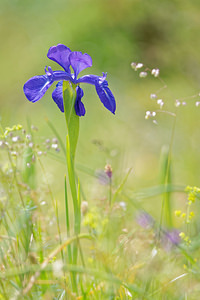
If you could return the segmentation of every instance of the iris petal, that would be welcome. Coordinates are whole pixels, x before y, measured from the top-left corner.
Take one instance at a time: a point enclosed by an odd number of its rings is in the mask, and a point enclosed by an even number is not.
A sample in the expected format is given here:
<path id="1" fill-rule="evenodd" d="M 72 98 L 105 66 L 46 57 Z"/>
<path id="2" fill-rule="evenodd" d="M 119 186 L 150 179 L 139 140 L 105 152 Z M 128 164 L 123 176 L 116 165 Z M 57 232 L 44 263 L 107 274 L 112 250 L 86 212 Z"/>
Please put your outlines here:
<path id="1" fill-rule="evenodd" d="M 84 69 L 92 66 L 92 61 L 91 57 L 87 54 L 83 54 L 80 52 L 74 51 L 76 52 L 71 52 L 71 54 L 69 56 L 69 60 L 71 65 L 73 69 L 75 74 L 75 78 L 77 78 L 78 74 Z"/>
<path id="2" fill-rule="evenodd" d="M 52 46 L 49 50 L 47 56 L 50 59 L 56 62 L 65 69 L 66 72 L 70 73 L 70 68 L 69 56 L 71 52 L 71 50 L 66 46 L 62 44 L 58 44 L 57 46 Z"/>
<path id="3" fill-rule="evenodd" d="M 44 95 L 47 90 L 51 85 L 54 82 L 49 80 L 48 76 L 44 75 L 40 75 L 42 76 L 35 76 L 29 79 L 24 85 L 23 89 L 26 96 L 29 101 L 34 102 L 35 102 L 41 99 Z"/>
<path id="4" fill-rule="evenodd" d="M 98 80 L 102 77 L 95 75 L 85 75 L 81 77 L 77 80 L 77 83 L 86 83 L 95 85 L 97 81 L 100 81 Z"/>
<path id="5" fill-rule="evenodd" d="M 52 94 L 52 97 L 54 101 L 57 105 L 61 111 L 62 112 L 64 112 L 63 96 L 63 81 L 59 81 L 57 84 L 55 89 Z"/>
<path id="6" fill-rule="evenodd" d="M 108 84 L 106 80 L 101 83 L 100 83 L 97 81 L 95 85 L 96 89 L 96 91 L 101 101 L 106 108 L 114 114 L 115 114 L 116 106 L 115 98 L 114 97 L 111 91 L 108 87 Z"/>
<path id="7" fill-rule="evenodd" d="M 85 114 L 85 109 L 84 105 L 81 100 L 81 98 L 82 98 L 84 94 L 82 89 L 78 86 L 77 86 L 76 90 L 77 94 L 75 104 L 74 108 L 75 107 L 76 114 L 79 116 L 84 116 Z"/>

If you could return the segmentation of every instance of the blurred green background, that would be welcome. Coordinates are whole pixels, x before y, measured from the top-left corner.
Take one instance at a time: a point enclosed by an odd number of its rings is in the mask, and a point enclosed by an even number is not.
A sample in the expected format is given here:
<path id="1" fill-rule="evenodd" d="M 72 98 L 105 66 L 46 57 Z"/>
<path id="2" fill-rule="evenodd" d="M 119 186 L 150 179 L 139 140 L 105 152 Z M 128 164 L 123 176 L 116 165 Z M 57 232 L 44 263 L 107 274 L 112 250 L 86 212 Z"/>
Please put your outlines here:
<path id="1" fill-rule="evenodd" d="M 64 140 L 65 136 L 65 126 L 64 117 L 59 111 L 51 98 L 52 87 L 41 100 L 33 105 L 25 97 L 23 93 L 23 85 L 31 76 L 44 74 L 44 67 L 49 65 L 55 70 L 58 66 L 46 58 L 49 47 L 62 43 L 66 45 L 73 51 L 81 51 L 90 55 L 93 60 L 93 67 L 82 72 L 101 75 L 101 72 L 108 72 L 108 81 L 111 89 L 116 98 L 117 108 L 115 117 L 105 109 L 99 100 L 94 87 L 86 85 L 83 87 L 85 95 L 83 99 L 86 109 L 86 115 L 80 119 L 81 126 L 80 137 L 77 152 L 77 162 L 92 169 L 103 169 L 106 163 L 112 163 L 116 184 L 123 178 L 127 168 L 133 167 L 133 171 L 127 183 L 130 188 L 138 190 L 143 187 L 159 184 L 159 158 L 162 146 L 170 143 L 173 121 L 172 117 L 162 114 L 158 116 L 158 126 L 144 119 L 146 110 L 152 110 L 158 107 L 150 99 L 150 94 L 159 89 L 162 85 L 159 80 L 149 76 L 143 80 L 130 68 L 131 61 L 142 62 L 151 68 L 159 68 L 162 79 L 166 82 L 168 87 L 159 95 L 164 99 L 166 110 L 175 111 L 174 102 L 176 98 L 182 98 L 199 93 L 200 71 L 200 4 L 199 0 L 162 0 L 58 0 L 1 0 L 0 9 L 0 31 L 1 35 L 0 58 L 1 73 L 0 88 L 0 114 L 2 126 L 9 126 L 20 123 L 26 127 L 27 118 L 38 127 L 41 141 L 53 135 L 44 118 L 49 118 Z M 174 183 L 185 185 L 199 185 L 200 175 L 199 171 L 200 159 L 199 153 L 200 145 L 199 131 L 200 125 L 200 107 L 195 107 L 195 100 L 188 100 L 186 106 L 178 108 L 176 127 L 172 153 L 172 179 Z M 58 190 L 63 189 L 63 166 L 58 163 L 52 164 L 50 159 L 47 163 L 50 172 L 57 174 L 53 180 L 61 184 L 55 185 Z M 81 177 L 92 198 L 96 198 L 96 191 L 92 189 L 94 180 L 81 173 Z"/>

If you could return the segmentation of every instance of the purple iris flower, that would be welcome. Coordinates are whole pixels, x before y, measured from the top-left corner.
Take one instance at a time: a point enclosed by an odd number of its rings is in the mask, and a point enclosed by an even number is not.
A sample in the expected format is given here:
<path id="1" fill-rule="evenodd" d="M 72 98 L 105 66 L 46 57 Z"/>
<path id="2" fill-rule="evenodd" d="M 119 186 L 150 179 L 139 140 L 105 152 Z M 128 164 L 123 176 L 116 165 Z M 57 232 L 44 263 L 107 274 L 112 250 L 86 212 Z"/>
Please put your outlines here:
<path id="1" fill-rule="evenodd" d="M 56 62 L 63 67 L 64 71 L 53 71 L 51 67 L 45 68 L 45 75 L 35 76 L 31 78 L 25 83 L 24 88 L 24 92 L 28 100 L 34 103 L 39 100 L 43 97 L 47 90 L 54 82 L 54 81 L 58 81 L 55 89 L 52 94 L 52 98 L 62 112 L 64 112 L 63 95 L 63 80 L 69 81 L 76 86 L 76 92 L 75 111 L 78 116 L 85 116 L 85 108 L 81 100 L 84 94 L 82 90 L 79 85 L 81 83 L 86 83 L 94 85 L 97 93 L 101 101 L 106 108 L 114 114 L 116 109 L 115 99 L 113 95 L 108 86 L 108 82 L 106 80 L 106 74 L 103 72 L 103 76 L 87 75 L 77 78 L 79 73 L 84 69 L 92 66 L 92 61 L 91 57 L 87 54 L 83 54 L 80 52 L 72 52 L 69 48 L 62 44 L 59 44 L 50 48 L 47 55 L 48 58 Z M 71 73 L 70 67 L 73 69 L 74 73 Z"/>

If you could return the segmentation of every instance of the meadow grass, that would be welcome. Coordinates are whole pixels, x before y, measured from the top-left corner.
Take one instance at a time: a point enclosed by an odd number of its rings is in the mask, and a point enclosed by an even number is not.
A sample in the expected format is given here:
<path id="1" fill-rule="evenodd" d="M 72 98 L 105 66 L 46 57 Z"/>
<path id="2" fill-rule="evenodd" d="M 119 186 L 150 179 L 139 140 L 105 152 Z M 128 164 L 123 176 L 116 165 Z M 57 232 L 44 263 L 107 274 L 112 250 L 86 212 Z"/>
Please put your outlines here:
<path id="1" fill-rule="evenodd" d="M 67 136 L 67 142 L 63 141 L 52 121 L 46 120 L 53 136 L 44 138 L 40 136 L 40 130 L 28 122 L 26 128 L 16 124 L 10 128 L 1 128 L 0 153 L 1 160 L 0 169 L 0 282 L 0 299 L 143 299 L 197 299 L 200 291 L 199 276 L 200 278 L 199 253 L 200 242 L 198 212 L 200 188 L 183 185 L 178 185 L 173 182 L 173 160 L 172 156 L 178 106 L 185 105 L 185 100 L 176 100 L 174 110 L 168 109 L 164 100 L 158 97 L 166 86 L 161 79 L 161 88 L 151 96 L 155 110 L 146 112 L 146 118 L 157 124 L 157 117 L 163 113 L 172 119 L 172 123 L 169 146 L 163 145 L 160 155 L 160 175 L 156 186 L 138 189 L 126 184 L 133 171 L 131 167 L 121 175 L 109 164 L 97 171 L 75 161 L 74 154 L 76 149 L 72 150 L 72 143 L 78 143 Z M 64 174 L 52 174 L 61 178 L 62 198 L 54 195 L 54 181 L 46 170 L 45 163 L 47 156 L 53 165 L 54 161 L 66 166 Z M 79 178 L 81 174 L 92 179 L 92 187 L 95 192 L 95 202 L 90 201 L 90 195 Z M 139 72 L 139 76 L 143 78 L 150 75 L 160 78 L 159 73 L 137 64 L 131 64 Z M 147 210 L 143 201 L 159 198 L 161 206 L 156 206 L 154 217 Z M 175 197 L 183 199 L 181 206 L 175 209 L 173 201 Z M 100 142 L 94 141 L 99 147 L 103 147 Z M 69 119 L 68 111 L 65 119 Z M 67 128 L 69 133 L 69 122 Z"/>

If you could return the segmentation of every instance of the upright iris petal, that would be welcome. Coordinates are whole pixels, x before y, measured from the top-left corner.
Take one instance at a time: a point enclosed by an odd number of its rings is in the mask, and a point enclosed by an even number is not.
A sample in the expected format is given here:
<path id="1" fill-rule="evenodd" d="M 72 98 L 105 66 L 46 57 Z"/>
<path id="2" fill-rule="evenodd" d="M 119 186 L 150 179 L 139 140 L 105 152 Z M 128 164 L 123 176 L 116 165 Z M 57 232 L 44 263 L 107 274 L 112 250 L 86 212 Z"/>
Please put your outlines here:
<path id="1" fill-rule="evenodd" d="M 47 56 L 50 59 L 56 62 L 61 66 L 63 67 L 65 71 L 70 73 L 70 71 L 69 66 L 70 68 L 69 56 L 71 52 L 71 50 L 67 47 L 65 45 L 59 44 L 56 46 L 54 46 L 49 49 Z"/>
<path id="2" fill-rule="evenodd" d="M 91 57 L 87 54 L 83 54 L 80 52 L 72 52 L 69 57 L 69 60 L 71 65 L 73 69 L 75 74 L 75 78 L 77 78 L 78 74 L 84 69 L 92 66 L 92 61 Z"/>
<path id="3" fill-rule="evenodd" d="M 64 112 L 63 97 L 63 81 L 69 81 L 76 90 L 76 99 L 74 107 L 77 115 L 80 116 L 85 116 L 85 108 L 81 100 L 83 96 L 83 91 L 78 84 L 85 83 L 94 85 L 97 93 L 101 101 L 106 108 L 114 114 L 116 109 L 115 99 L 111 91 L 108 86 L 106 79 L 106 74 L 103 72 L 103 76 L 89 75 L 85 75 L 77 79 L 78 74 L 84 69 L 92 66 L 92 61 L 91 57 L 87 54 L 83 54 L 77 51 L 73 52 L 67 47 L 61 44 L 59 44 L 50 48 L 47 55 L 48 58 L 56 62 L 65 69 L 62 71 L 53 71 L 51 67 L 45 68 L 46 75 L 35 76 L 28 80 L 24 85 L 24 92 L 28 100 L 32 102 L 36 102 L 43 97 L 47 90 L 52 84 L 54 81 L 58 81 L 55 89 L 52 94 L 52 98 L 59 108 L 61 112 Z M 74 74 L 71 74 L 70 65 L 74 71 Z"/>

